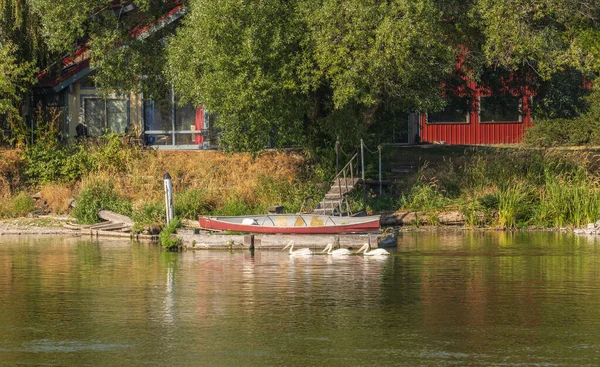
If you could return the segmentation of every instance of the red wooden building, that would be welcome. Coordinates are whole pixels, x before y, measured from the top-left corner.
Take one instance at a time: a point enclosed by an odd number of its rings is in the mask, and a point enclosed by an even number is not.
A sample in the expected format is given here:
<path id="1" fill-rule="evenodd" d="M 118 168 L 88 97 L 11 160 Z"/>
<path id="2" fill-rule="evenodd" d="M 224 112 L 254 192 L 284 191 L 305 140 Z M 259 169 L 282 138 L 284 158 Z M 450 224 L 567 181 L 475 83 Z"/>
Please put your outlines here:
<path id="1" fill-rule="evenodd" d="M 447 106 L 443 111 L 436 113 L 424 113 L 418 114 L 418 135 L 421 142 L 426 143 L 469 144 L 510 144 L 522 142 L 525 130 L 532 125 L 531 112 L 532 93 L 525 78 L 520 78 L 513 74 L 501 74 L 489 73 L 489 83 L 483 86 L 471 81 L 447 93 L 451 97 Z"/>

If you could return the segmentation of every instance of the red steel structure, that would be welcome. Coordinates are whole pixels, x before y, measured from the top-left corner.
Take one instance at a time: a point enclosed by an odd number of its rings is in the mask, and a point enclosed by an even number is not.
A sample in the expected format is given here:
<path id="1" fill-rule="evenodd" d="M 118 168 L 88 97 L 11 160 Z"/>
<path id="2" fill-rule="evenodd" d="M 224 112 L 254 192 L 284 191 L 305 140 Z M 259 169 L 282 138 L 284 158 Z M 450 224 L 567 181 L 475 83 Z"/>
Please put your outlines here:
<path id="1" fill-rule="evenodd" d="M 532 126 L 531 117 L 531 98 L 527 96 L 522 96 L 522 104 L 521 117 L 520 121 L 484 122 L 480 121 L 480 116 L 477 108 L 470 112 L 467 122 L 444 122 L 428 123 L 426 114 L 419 115 L 419 135 L 420 141 L 429 143 L 442 142 L 449 144 L 513 144 L 522 142 L 523 137 L 526 129 Z"/>
<path id="2" fill-rule="evenodd" d="M 461 55 L 457 63 L 457 74 L 459 79 L 464 81 L 457 86 L 446 85 L 446 95 L 450 94 L 461 97 L 469 97 L 468 101 L 463 105 L 468 111 L 464 111 L 460 122 L 435 118 L 429 121 L 427 113 L 417 114 L 419 140 L 424 143 L 431 143 L 442 142 L 448 144 L 512 144 L 522 142 L 525 131 L 532 126 L 531 106 L 534 93 L 530 87 L 532 80 L 530 75 L 512 72 L 494 72 L 487 75 L 487 80 L 481 85 L 470 79 L 463 69 L 463 55 Z M 498 96 L 509 96 L 514 103 L 518 103 L 518 107 L 514 106 L 513 114 L 500 116 L 494 121 L 493 115 L 481 113 L 482 101 L 489 97 L 497 97 Z"/>

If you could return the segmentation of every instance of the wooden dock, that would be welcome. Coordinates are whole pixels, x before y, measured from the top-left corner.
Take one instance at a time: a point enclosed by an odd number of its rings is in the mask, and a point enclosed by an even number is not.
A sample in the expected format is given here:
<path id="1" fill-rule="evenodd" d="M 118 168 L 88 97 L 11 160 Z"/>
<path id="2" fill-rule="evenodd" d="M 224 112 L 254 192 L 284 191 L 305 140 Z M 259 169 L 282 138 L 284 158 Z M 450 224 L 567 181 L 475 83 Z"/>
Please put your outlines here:
<path id="1" fill-rule="evenodd" d="M 313 235 L 258 234 L 254 235 L 254 249 L 282 249 L 291 241 L 295 241 L 295 248 L 309 248 L 317 250 L 322 249 L 330 242 L 336 247 L 354 249 L 356 250 L 366 243 L 370 243 L 371 248 L 388 247 L 396 247 L 396 236 L 394 233 L 388 234 L 374 233 L 372 234 Z M 251 245 L 251 239 L 250 235 L 234 235 L 219 233 L 203 232 L 197 233 L 193 230 L 189 229 L 182 229 L 177 231 L 177 236 L 183 240 L 184 247 L 190 249 L 225 249 L 229 250 L 234 249 L 249 249 Z"/>

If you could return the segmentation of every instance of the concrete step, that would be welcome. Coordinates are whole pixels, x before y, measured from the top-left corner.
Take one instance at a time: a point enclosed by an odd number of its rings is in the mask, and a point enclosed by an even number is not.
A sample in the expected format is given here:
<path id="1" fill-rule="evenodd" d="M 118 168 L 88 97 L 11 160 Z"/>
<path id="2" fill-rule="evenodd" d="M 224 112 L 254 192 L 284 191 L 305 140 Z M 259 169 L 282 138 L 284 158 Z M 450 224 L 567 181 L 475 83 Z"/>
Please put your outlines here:
<path id="1" fill-rule="evenodd" d="M 324 198 L 328 200 L 337 200 L 335 201 L 342 199 L 344 193 L 342 193 L 342 197 L 341 198 L 339 193 L 334 193 L 328 192 L 325 196 Z"/>
<path id="2" fill-rule="evenodd" d="M 412 166 L 398 165 L 392 167 L 391 170 L 392 173 L 403 173 L 405 174 L 417 172 L 418 168 L 417 166 Z"/>
<path id="3" fill-rule="evenodd" d="M 355 187 L 356 186 L 350 185 L 346 186 L 342 185 L 341 187 L 336 185 L 333 185 L 328 192 L 329 193 L 339 193 L 340 191 L 343 193 L 352 191 Z"/>
<path id="4" fill-rule="evenodd" d="M 352 185 L 353 186 L 360 181 L 360 178 L 351 178 L 347 177 L 346 179 L 342 178 L 338 178 L 338 179 L 333 181 L 332 187 L 334 186 L 338 186 L 338 184 L 344 186 L 347 184 L 348 186 Z"/>

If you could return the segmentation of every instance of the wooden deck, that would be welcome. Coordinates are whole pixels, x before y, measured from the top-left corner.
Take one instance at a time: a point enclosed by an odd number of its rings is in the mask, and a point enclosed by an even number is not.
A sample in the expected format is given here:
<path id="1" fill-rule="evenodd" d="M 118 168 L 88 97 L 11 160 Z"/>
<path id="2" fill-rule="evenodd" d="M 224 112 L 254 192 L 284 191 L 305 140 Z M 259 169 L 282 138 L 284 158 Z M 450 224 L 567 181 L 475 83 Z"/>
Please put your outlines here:
<path id="1" fill-rule="evenodd" d="M 291 241 L 295 241 L 295 248 L 309 248 L 317 250 L 322 249 L 329 243 L 338 244 L 342 248 L 357 249 L 364 244 L 370 242 L 372 248 L 385 247 L 396 247 L 396 236 L 378 233 L 373 234 L 314 235 L 257 234 L 254 241 L 255 249 L 281 249 Z M 183 229 L 178 231 L 177 236 L 182 238 L 184 247 L 191 249 L 231 249 L 248 250 L 250 247 L 250 235 L 232 235 L 219 233 L 202 232 L 196 235 L 192 229 Z"/>

